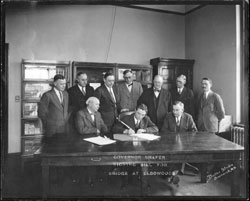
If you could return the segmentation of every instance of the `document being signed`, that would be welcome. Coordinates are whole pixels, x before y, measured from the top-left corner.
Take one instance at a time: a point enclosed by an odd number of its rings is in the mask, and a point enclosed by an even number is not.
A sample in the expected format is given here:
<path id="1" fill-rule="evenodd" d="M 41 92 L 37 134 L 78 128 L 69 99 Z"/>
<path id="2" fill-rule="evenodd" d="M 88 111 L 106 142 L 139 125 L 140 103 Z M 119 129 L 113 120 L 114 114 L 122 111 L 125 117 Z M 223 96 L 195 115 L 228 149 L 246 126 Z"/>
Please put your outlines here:
<path id="1" fill-rule="evenodd" d="M 116 141 L 105 137 L 97 136 L 99 137 L 95 137 L 87 138 L 83 139 L 83 140 L 99 145 L 106 145 L 111 144 L 116 142 Z"/>
<path id="2" fill-rule="evenodd" d="M 160 138 L 161 137 L 153 134 L 145 133 L 141 133 L 139 134 L 133 134 L 129 135 L 125 134 L 114 134 L 114 138 L 115 140 L 124 141 L 132 141 L 138 139 L 140 141 L 150 141 L 155 140 Z"/>

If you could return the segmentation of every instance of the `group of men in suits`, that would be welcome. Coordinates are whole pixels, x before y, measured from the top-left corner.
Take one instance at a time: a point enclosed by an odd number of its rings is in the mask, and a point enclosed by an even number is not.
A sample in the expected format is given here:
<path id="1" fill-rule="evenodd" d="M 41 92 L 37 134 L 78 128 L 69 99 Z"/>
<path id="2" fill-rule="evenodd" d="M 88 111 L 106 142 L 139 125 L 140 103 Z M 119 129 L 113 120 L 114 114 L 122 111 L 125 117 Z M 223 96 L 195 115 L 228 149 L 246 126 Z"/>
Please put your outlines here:
<path id="1" fill-rule="evenodd" d="M 133 80 L 133 75 L 131 70 L 125 70 L 123 74 L 124 81 L 117 86 L 115 84 L 115 75 L 109 72 L 105 74 L 103 79 L 104 83 L 95 90 L 88 83 L 87 73 L 79 72 L 76 78 L 76 84 L 66 91 L 66 80 L 64 76 L 58 74 L 54 78 L 54 87 L 49 91 L 43 94 L 38 107 L 38 115 L 42 121 L 46 136 L 49 137 L 55 134 L 66 133 L 71 125 L 78 133 L 83 134 L 95 133 L 99 135 L 100 133 L 108 135 L 114 132 L 120 132 L 122 127 L 124 132 L 129 134 L 135 131 L 134 127 L 138 118 L 142 123 L 139 131 L 140 133 L 142 128 L 145 132 L 148 131 L 147 127 L 152 127 L 154 131 L 171 132 L 196 131 L 197 129 L 193 119 L 195 114 L 194 106 L 195 104 L 193 91 L 185 86 L 187 76 L 181 75 L 176 78 L 176 87 L 169 90 L 163 88 L 163 78 L 160 74 L 155 76 L 153 82 L 153 87 L 143 90 L 141 84 Z M 212 82 L 209 78 L 203 78 L 201 82 L 202 86 L 203 92 L 198 101 L 198 107 L 197 124 L 198 130 L 213 132 L 217 132 L 219 123 L 224 117 L 225 113 L 223 103 L 221 97 L 216 93 L 211 90 Z M 135 113 L 123 119 L 119 122 L 117 119 L 119 113 L 127 112 L 129 111 L 135 111 Z M 122 120 L 129 124 L 129 128 L 121 124 Z"/>

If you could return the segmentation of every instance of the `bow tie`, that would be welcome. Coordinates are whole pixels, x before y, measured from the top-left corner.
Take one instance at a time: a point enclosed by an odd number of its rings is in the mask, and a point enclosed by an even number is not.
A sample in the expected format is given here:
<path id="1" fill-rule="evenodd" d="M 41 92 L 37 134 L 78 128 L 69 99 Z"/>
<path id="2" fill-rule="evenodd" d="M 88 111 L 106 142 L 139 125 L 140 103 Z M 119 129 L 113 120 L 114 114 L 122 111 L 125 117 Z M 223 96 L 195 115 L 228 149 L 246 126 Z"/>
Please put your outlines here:
<path id="1" fill-rule="evenodd" d="M 156 89 L 154 89 L 154 92 L 160 92 L 160 90 Z"/>
<path id="2" fill-rule="evenodd" d="M 133 83 L 129 84 L 127 86 L 129 87 L 133 85 Z"/>

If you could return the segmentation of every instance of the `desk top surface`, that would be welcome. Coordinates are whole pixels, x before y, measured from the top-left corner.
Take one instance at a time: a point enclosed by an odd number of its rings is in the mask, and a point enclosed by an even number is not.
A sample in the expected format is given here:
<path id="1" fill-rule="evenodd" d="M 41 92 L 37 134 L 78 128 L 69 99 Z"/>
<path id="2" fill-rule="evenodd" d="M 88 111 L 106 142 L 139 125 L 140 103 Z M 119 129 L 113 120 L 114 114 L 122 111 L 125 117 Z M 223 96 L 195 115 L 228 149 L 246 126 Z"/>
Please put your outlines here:
<path id="1" fill-rule="evenodd" d="M 144 154 L 163 154 L 168 153 L 172 154 L 185 153 L 189 154 L 196 153 L 221 153 L 240 152 L 244 151 L 244 147 L 231 142 L 216 135 L 212 133 L 202 132 L 196 132 L 191 133 L 176 133 L 160 134 L 161 138 L 153 141 L 117 141 L 113 144 L 101 146 L 93 144 L 82 139 L 89 137 L 93 137 L 93 135 L 85 135 L 87 136 L 79 135 L 63 138 L 58 138 L 54 140 L 44 144 L 41 151 L 41 156 L 77 156 L 100 155 L 129 154 L 131 155 Z"/>

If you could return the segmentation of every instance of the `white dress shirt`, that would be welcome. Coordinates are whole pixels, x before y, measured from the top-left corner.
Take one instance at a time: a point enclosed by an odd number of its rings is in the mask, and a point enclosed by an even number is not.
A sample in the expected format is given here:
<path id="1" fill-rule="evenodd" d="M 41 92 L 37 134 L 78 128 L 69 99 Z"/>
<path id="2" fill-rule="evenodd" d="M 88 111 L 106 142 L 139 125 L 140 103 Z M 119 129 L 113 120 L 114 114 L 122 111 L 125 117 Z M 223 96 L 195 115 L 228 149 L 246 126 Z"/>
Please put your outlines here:
<path id="1" fill-rule="evenodd" d="M 78 86 L 80 90 L 83 94 L 86 94 L 86 87 L 83 87 L 78 84 Z"/>
<path id="2" fill-rule="evenodd" d="M 115 96 L 113 91 L 112 87 L 109 87 L 105 84 L 106 87 L 114 100 L 116 102 Z"/>
<path id="3" fill-rule="evenodd" d="M 63 101 L 63 93 L 54 87 L 54 90 L 61 104 Z"/>

